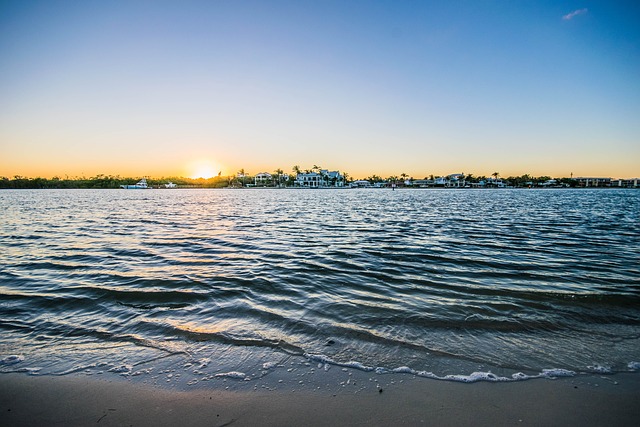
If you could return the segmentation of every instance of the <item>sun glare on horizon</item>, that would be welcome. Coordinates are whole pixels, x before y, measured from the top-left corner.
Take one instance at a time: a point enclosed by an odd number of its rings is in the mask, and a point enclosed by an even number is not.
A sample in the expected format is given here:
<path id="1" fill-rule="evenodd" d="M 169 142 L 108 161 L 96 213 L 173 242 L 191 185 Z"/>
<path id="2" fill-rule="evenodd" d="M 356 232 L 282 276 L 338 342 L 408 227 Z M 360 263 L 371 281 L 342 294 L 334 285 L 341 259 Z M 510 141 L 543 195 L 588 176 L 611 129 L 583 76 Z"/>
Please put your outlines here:
<path id="1" fill-rule="evenodd" d="M 218 165 L 213 162 L 209 160 L 198 160 L 191 163 L 188 168 L 188 173 L 189 177 L 194 179 L 203 178 L 208 179 L 216 176 L 220 173 L 221 169 Z"/>

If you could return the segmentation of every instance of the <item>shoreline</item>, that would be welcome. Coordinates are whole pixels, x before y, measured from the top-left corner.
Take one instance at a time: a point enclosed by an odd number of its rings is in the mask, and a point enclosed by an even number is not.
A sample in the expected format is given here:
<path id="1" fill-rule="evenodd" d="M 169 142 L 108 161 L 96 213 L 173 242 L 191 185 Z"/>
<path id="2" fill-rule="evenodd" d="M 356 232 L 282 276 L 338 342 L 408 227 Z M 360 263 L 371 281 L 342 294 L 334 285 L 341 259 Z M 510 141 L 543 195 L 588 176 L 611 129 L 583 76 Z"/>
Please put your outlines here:
<path id="1" fill-rule="evenodd" d="M 444 187 L 438 186 L 422 187 L 418 186 L 380 187 L 371 186 L 369 187 L 319 187 L 315 188 L 305 187 L 231 187 L 179 186 L 174 188 L 151 187 L 144 189 L 125 189 L 113 187 L 103 188 L 71 187 L 52 187 L 42 188 L 30 187 L 20 188 L 0 187 L 0 190 L 13 191 L 36 190 L 92 190 L 99 191 L 110 190 L 144 192 L 151 190 L 162 191 L 199 190 L 288 190 L 320 191 L 327 190 L 386 190 L 393 191 L 398 190 L 402 191 L 406 190 L 417 191 L 425 190 L 444 191 L 449 190 L 461 191 L 526 190 L 550 191 L 593 190 L 639 190 L 640 186 L 636 187 L 603 186 L 577 187 L 528 187 L 516 186 L 494 187 Z"/>
<path id="2" fill-rule="evenodd" d="M 487 426 L 506 425 L 537 426 L 635 426 L 640 416 L 640 374 L 622 373 L 611 375 L 578 375 L 570 378 L 540 379 L 508 383 L 477 382 L 469 384 L 420 378 L 406 374 L 402 379 L 382 376 L 372 382 L 370 374 L 353 370 L 335 369 L 304 383 L 281 384 L 276 376 L 266 384 L 245 384 L 240 380 L 213 382 L 188 390 L 153 386 L 122 377 L 101 377 L 81 375 L 57 376 L 39 376 L 11 373 L 0 375 L 0 410 L 4 425 L 21 426 L 44 425 L 82 426 L 89 425 L 218 426 L 347 425 L 462 425 Z"/>

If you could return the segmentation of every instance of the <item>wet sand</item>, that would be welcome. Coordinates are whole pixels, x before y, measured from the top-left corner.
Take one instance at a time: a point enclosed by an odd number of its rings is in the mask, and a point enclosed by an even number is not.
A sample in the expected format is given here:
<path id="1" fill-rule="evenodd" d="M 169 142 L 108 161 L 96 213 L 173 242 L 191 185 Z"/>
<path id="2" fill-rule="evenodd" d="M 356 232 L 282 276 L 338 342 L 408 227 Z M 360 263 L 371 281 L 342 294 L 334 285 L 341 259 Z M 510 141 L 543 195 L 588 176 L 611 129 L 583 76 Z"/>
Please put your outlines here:
<path id="1" fill-rule="evenodd" d="M 348 379 L 367 386 L 350 387 L 339 380 L 343 372 L 337 371 L 321 379 L 330 387 L 314 388 L 313 384 L 297 387 L 290 386 L 272 390 L 236 382 L 236 386 L 228 391 L 218 383 L 183 391 L 133 382 L 125 378 L 76 376 L 30 376 L 22 374 L 0 374 L 0 426 L 87 426 L 91 425 L 106 426 L 309 426 L 357 425 L 519 426 L 636 426 L 640 417 L 640 374 L 619 374 L 608 376 L 581 376 L 553 380 L 543 379 L 512 383 L 479 383 L 467 384 L 416 378 L 409 375 L 376 379 L 372 383 L 370 374 L 355 371 Z"/>

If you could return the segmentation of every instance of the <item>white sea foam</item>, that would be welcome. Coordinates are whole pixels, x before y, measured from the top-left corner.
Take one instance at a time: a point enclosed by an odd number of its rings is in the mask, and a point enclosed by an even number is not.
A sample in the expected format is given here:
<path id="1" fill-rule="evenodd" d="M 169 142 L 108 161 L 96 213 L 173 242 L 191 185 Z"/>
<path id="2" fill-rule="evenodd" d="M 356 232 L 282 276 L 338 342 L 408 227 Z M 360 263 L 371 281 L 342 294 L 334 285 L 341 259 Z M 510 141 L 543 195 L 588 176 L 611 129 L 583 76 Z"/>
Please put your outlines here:
<path id="1" fill-rule="evenodd" d="M 433 373 L 432 372 L 424 371 L 418 371 L 414 374 L 420 377 L 436 379 L 441 379 Z"/>
<path id="2" fill-rule="evenodd" d="M 522 381 L 539 378 L 547 378 L 551 379 L 559 377 L 571 377 L 576 375 L 576 372 L 570 370 L 558 368 L 544 369 L 539 373 L 530 375 L 520 372 L 515 373 L 510 376 L 500 376 L 490 372 L 477 371 L 468 375 L 462 374 L 453 374 L 441 376 L 429 371 L 423 371 L 415 370 L 407 366 L 402 366 L 391 369 L 382 366 L 376 367 L 371 367 L 355 361 L 343 362 L 338 362 L 328 356 L 321 354 L 305 354 L 305 357 L 313 361 L 319 362 L 319 367 L 323 365 L 327 371 L 329 365 L 354 368 L 368 372 L 373 371 L 377 374 L 409 374 L 421 377 L 449 381 L 471 383 L 480 381 L 493 382 L 509 382 Z M 588 368 L 601 373 L 611 373 L 612 371 L 606 366 L 595 365 Z M 640 370 L 640 363 L 636 362 L 629 363 L 629 368 L 635 370 Z"/>
<path id="3" fill-rule="evenodd" d="M 18 368 L 14 370 L 9 371 L 7 372 L 16 373 L 25 373 L 29 375 L 36 375 L 43 369 L 40 367 L 25 367 L 23 368 Z M 2 372 L 6 372 L 8 371 L 4 371 Z"/>
<path id="4" fill-rule="evenodd" d="M 265 362 L 264 364 L 263 362 L 262 368 L 265 370 L 271 369 L 276 367 L 277 366 L 277 362 Z"/>
<path id="5" fill-rule="evenodd" d="M 532 377 L 521 372 L 515 373 L 510 377 L 501 377 L 489 372 L 475 372 L 469 375 L 452 375 L 440 376 L 428 371 L 417 371 L 406 366 L 402 366 L 391 370 L 388 372 L 397 373 L 403 373 L 415 375 L 420 377 L 443 380 L 468 383 L 481 381 L 496 382 L 509 382 L 526 380 L 532 378 L 536 378 L 537 376 Z"/>
<path id="6" fill-rule="evenodd" d="M 24 356 L 20 355 L 10 355 L 0 359 L 0 365 L 11 365 L 19 363 L 23 361 L 24 361 Z"/>
<path id="7" fill-rule="evenodd" d="M 635 362 L 631 361 L 633 362 L 629 362 L 627 366 L 628 366 L 629 369 L 636 371 L 636 370 L 640 370 L 640 362 Z"/>
<path id="8" fill-rule="evenodd" d="M 452 381 L 469 383 L 481 381 L 494 382 L 500 382 L 513 381 L 513 378 L 501 377 L 496 375 L 490 372 L 474 372 L 469 375 L 447 375 L 441 378 L 443 379 Z"/>
<path id="9" fill-rule="evenodd" d="M 232 372 L 220 373 L 215 375 L 215 377 L 223 377 L 237 379 L 246 379 L 247 377 L 245 373 L 236 371 L 230 371 Z"/>
<path id="10" fill-rule="evenodd" d="M 375 368 L 371 366 L 368 366 L 356 361 L 340 362 L 336 361 L 325 355 L 319 354 L 310 354 L 308 353 L 303 356 L 313 361 L 318 362 L 325 364 L 325 370 L 327 370 L 326 367 L 327 364 L 348 368 L 352 368 L 364 371 L 366 372 L 373 371 Z"/>
<path id="11" fill-rule="evenodd" d="M 393 373 L 404 373 L 415 374 L 416 372 L 412 369 L 406 366 L 401 366 L 403 367 L 399 367 L 392 370 Z"/>
<path id="12" fill-rule="evenodd" d="M 315 354 L 307 353 L 303 355 L 310 360 L 322 363 L 330 363 L 335 364 L 335 363 L 332 359 L 327 356 L 320 354 Z"/>
<path id="13" fill-rule="evenodd" d="M 550 378 L 561 377 L 570 377 L 575 376 L 576 373 L 574 371 L 563 369 L 558 368 L 555 368 L 551 369 L 543 369 L 541 373 L 537 376 L 531 378 L 540 377 Z"/>
<path id="14" fill-rule="evenodd" d="M 590 371 L 601 374 L 609 374 L 613 373 L 611 367 L 605 365 L 595 364 L 596 365 L 591 365 L 587 367 Z"/>
<path id="15" fill-rule="evenodd" d="M 521 372 L 516 373 L 512 374 L 512 378 L 514 381 L 525 380 L 532 378 L 532 377 Z"/>
<path id="16" fill-rule="evenodd" d="M 133 369 L 133 365 L 128 365 L 122 364 L 124 365 L 115 366 L 108 370 L 110 372 L 119 373 L 123 375 L 127 375 L 131 373 Z"/>
<path id="17" fill-rule="evenodd" d="M 406 366 L 402 366 L 388 371 L 394 373 L 403 373 L 415 375 L 420 377 L 443 380 L 469 383 L 481 381 L 496 382 L 509 382 L 525 380 L 537 377 L 537 376 L 532 377 L 520 372 L 514 374 L 510 377 L 504 377 L 498 376 L 490 372 L 475 372 L 469 375 L 464 375 L 460 374 L 454 375 L 439 376 L 430 371 L 417 371 Z"/>
<path id="18" fill-rule="evenodd" d="M 397 368 L 389 370 L 383 369 L 385 368 L 380 368 L 376 369 L 376 372 L 382 374 L 390 372 L 390 373 L 409 374 L 427 378 L 442 379 L 431 372 L 425 371 L 418 371 L 413 369 L 406 366 L 402 366 Z"/>
<path id="19" fill-rule="evenodd" d="M 338 363 L 339 366 L 347 367 L 348 368 L 352 368 L 368 372 L 374 370 L 374 367 L 368 366 L 365 365 L 358 362 L 352 361 L 348 361 L 350 362 L 342 363 Z"/>

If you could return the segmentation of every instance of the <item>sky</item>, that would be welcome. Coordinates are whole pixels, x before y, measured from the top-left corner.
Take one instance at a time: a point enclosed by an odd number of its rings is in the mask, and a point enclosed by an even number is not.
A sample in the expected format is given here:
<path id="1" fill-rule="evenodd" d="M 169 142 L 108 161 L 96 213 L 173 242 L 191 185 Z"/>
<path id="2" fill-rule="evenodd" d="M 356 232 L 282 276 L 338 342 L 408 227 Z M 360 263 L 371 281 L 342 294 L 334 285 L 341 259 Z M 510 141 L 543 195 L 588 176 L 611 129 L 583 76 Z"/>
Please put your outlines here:
<path id="1" fill-rule="evenodd" d="M 234 175 L 240 168 L 251 174 L 279 169 L 289 173 L 294 165 L 345 171 L 352 177 L 407 175 L 417 178 L 455 173 L 518 175 L 640 177 L 640 1 L 488 1 L 262 0 L 154 1 L 58 1 L 0 0 L 0 176 L 93 176 L 100 174 L 140 177 Z"/>

